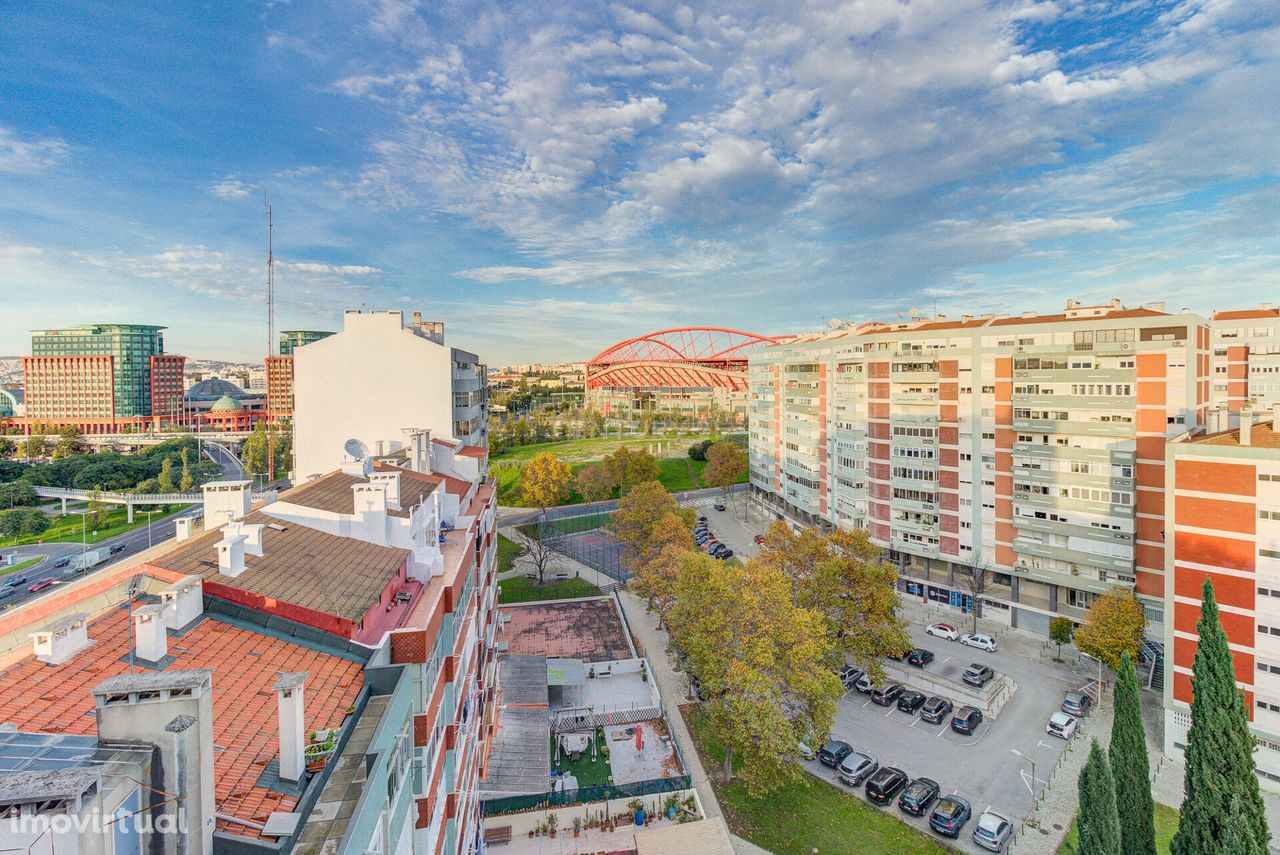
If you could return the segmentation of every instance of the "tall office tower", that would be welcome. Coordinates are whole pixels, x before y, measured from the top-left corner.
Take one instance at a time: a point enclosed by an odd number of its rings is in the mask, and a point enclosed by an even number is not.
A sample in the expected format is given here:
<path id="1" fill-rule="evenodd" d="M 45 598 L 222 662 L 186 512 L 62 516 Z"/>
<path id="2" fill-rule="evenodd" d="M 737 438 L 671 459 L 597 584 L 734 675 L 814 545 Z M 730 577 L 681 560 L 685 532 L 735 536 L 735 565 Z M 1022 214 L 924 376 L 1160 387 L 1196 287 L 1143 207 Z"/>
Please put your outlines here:
<path id="1" fill-rule="evenodd" d="M 93 324 L 67 328 L 32 331 L 32 355 L 23 359 L 27 425 L 78 426 L 87 433 L 103 433 L 125 428 L 142 428 L 180 419 L 184 357 L 164 354 L 162 326 L 117 324 Z"/>
<path id="2" fill-rule="evenodd" d="M 293 390 L 294 367 L 293 354 L 296 349 L 333 335 L 332 331 L 298 330 L 286 330 L 279 335 L 279 355 L 267 355 L 265 363 L 268 421 L 273 425 L 292 418 L 294 405 Z"/>
<path id="3" fill-rule="evenodd" d="M 1267 303 L 1257 308 L 1214 312 L 1212 323 L 1212 374 L 1211 403 L 1226 406 L 1231 413 L 1238 413 L 1244 404 L 1251 403 L 1254 409 L 1267 408 L 1280 401 L 1280 311 Z"/>
<path id="4" fill-rule="evenodd" d="M 1117 584 L 1135 589 L 1155 625 L 1163 621 L 1164 573 L 1163 516 L 1164 442 L 1204 423 L 1209 395 L 1209 325 L 1191 313 L 1167 314 L 1160 303 L 1129 310 L 1117 303 L 1085 307 L 1071 300 L 1062 314 L 916 319 L 807 336 L 751 354 L 749 376 L 753 399 L 750 423 L 751 485 L 759 500 L 798 521 L 826 526 L 863 527 L 901 568 L 903 592 L 968 611 L 974 607 L 973 568 L 983 568 L 985 587 L 975 595 L 986 616 L 1043 633 L 1056 613 L 1080 619 L 1093 598 Z"/>

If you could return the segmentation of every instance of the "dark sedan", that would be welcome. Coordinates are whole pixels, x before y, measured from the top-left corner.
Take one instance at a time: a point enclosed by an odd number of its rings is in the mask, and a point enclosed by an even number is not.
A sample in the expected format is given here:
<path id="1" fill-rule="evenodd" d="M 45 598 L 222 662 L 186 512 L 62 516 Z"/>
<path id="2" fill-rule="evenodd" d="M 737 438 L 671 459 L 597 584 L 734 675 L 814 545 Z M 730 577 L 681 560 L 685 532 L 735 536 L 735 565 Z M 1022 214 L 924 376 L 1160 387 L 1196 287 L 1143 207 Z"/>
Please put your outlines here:
<path id="1" fill-rule="evenodd" d="M 929 698 L 921 709 L 920 716 L 924 721 L 940 725 L 953 709 L 953 705 L 949 700 L 936 696 Z"/>
<path id="2" fill-rule="evenodd" d="M 950 725 L 955 732 L 965 734 L 970 734 L 974 733 L 983 720 L 982 712 L 971 706 L 966 706 L 960 708 L 952 718 Z"/>
<path id="3" fill-rule="evenodd" d="M 922 777 L 914 780 L 903 790 L 898 800 L 898 807 L 903 811 L 915 816 L 920 816 L 924 815 L 940 793 L 940 785 L 930 778 Z"/>
<path id="4" fill-rule="evenodd" d="M 910 690 L 903 693 L 897 700 L 897 706 L 899 710 L 913 714 L 926 702 L 926 696 L 920 691 Z"/>
<path id="5" fill-rule="evenodd" d="M 901 684 L 895 683 L 890 683 L 882 688 L 871 693 L 871 699 L 877 704 L 881 706 L 889 706 L 895 702 L 897 698 L 903 694 L 904 688 Z"/>
<path id="6" fill-rule="evenodd" d="M 929 824 L 934 831 L 952 838 L 958 838 L 961 830 L 972 816 L 972 809 L 968 801 L 962 797 L 952 794 L 940 800 L 930 816 Z"/>
<path id="7" fill-rule="evenodd" d="M 824 744 L 817 754 L 817 759 L 824 765 L 835 769 L 853 750 L 852 746 L 846 742 L 838 740 L 830 740 Z"/>
<path id="8" fill-rule="evenodd" d="M 932 651 L 921 648 L 916 648 L 909 653 L 906 660 L 908 664 L 919 668 L 923 668 L 935 659 L 935 655 Z"/>

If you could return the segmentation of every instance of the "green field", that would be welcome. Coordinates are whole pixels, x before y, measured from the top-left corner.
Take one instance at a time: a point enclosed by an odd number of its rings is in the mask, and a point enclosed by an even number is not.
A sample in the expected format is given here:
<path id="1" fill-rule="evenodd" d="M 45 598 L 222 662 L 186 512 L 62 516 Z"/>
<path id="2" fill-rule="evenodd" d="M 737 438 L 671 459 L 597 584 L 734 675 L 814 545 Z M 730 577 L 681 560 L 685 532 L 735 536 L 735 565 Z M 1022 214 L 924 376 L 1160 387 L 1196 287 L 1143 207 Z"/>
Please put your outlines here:
<path id="1" fill-rule="evenodd" d="M 821 853 L 857 852 L 861 855 L 939 855 L 951 851 L 933 838 L 830 784 L 805 774 L 803 784 L 784 786 L 760 799 L 752 798 L 739 782 L 726 783 L 717 773 L 723 762 L 724 748 L 712 738 L 709 721 L 695 704 L 682 707 L 703 763 L 711 774 L 712 784 L 730 829 L 750 842 L 779 855 L 808 855 L 814 848 Z"/>
<path id="2" fill-rule="evenodd" d="M 0 576 L 21 571 L 44 561 L 47 556 L 43 555 L 39 555 L 19 562 L 11 566 L 4 566 L 0 567 Z"/>
<path id="3" fill-rule="evenodd" d="M 530 580 L 522 576 L 504 579 L 500 583 L 501 593 L 499 599 L 499 604 L 509 604 L 547 600 L 566 599 L 599 596 L 600 590 L 584 580 L 578 578 L 550 581 L 540 585 L 534 580 Z"/>
<path id="4" fill-rule="evenodd" d="M 686 456 L 690 445 L 712 437 L 700 433 L 671 437 L 648 437 L 640 436 L 606 437 L 557 441 L 509 448 L 500 453 L 491 455 L 491 462 L 511 461 L 524 462 L 545 451 L 549 451 L 565 463 L 597 461 L 623 446 L 633 449 L 650 449 L 655 456 L 664 454 Z M 663 450 L 653 451 L 654 446 L 661 446 Z"/>
<path id="5" fill-rule="evenodd" d="M 1177 809 L 1156 803 L 1154 817 L 1156 836 L 1156 847 L 1158 855 L 1169 855 L 1171 841 L 1177 830 L 1180 814 Z M 1078 843 L 1076 823 L 1073 821 L 1070 831 L 1058 851 L 1058 855 L 1079 855 L 1077 848 Z"/>
<path id="6" fill-rule="evenodd" d="M 509 570 L 520 553 L 520 546 L 513 541 L 501 534 L 498 534 L 497 555 L 497 569 L 499 573 Z"/>
<path id="7" fill-rule="evenodd" d="M 706 487 L 700 479 L 707 462 L 692 460 L 686 456 L 658 458 L 658 479 L 668 491 L 674 492 Z M 509 456 L 495 459 L 490 468 L 490 474 L 496 481 L 500 505 L 508 507 L 528 507 L 520 493 L 521 470 L 519 466 L 528 460 Z M 573 486 L 571 481 L 569 496 L 563 505 L 583 504 L 583 498 Z M 562 458 L 568 465 L 574 476 L 584 467 L 591 465 L 592 461 L 572 461 Z M 522 447 L 521 452 L 531 448 L 550 450 L 560 456 L 556 444 Z M 737 483 L 746 483 L 748 478 L 745 472 Z"/>
<path id="8" fill-rule="evenodd" d="M 68 542 L 81 543 L 82 539 L 90 545 L 131 530 L 146 523 L 148 518 L 142 511 L 135 511 L 133 523 L 127 523 L 127 508 L 119 507 L 110 510 L 103 525 L 94 528 L 91 522 L 86 530 L 82 522 L 82 515 L 73 513 L 51 517 L 51 527 L 41 535 L 0 538 L 0 546 L 15 546 L 41 543 Z M 187 506 L 174 504 L 166 513 L 176 512 Z M 162 513 L 154 513 L 150 516 L 153 521 L 161 518 Z"/>

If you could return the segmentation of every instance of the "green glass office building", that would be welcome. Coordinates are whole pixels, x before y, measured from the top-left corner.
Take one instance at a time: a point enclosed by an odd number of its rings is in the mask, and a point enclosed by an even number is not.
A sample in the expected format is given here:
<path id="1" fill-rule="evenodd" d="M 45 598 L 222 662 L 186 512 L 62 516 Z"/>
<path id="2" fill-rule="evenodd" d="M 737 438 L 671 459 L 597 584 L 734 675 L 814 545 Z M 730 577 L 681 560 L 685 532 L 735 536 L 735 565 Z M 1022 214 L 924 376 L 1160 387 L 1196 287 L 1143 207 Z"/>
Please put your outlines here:
<path id="1" fill-rule="evenodd" d="M 290 330 L 281 332 L 279 340 L 279 356 L 291 356 L 294 349 L 330 336 L 335 333 L 328 331 L 303 330 Z"/>
<path id="2" fill-rule="evenodd" d="M 111 356 L 114 387 L 114 417 L 118 419 L 152 416 L 152 357 L 164 355 L 162 326 L 126 324 L 89 324 L 67 328 L 32 331 L 32 357 Z"/>

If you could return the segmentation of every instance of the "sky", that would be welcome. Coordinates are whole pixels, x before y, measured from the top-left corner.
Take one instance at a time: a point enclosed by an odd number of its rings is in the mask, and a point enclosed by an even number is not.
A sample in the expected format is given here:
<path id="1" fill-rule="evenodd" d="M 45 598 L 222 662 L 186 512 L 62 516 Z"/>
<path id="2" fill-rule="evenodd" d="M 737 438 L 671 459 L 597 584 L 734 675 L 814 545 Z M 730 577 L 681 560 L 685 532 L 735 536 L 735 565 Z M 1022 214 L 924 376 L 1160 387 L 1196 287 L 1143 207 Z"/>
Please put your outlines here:
<path id="1" fill-rule="evenodd" d="M 1269 0 L 1010 0 L 891 0 L 683 3 L 228 0 L 8 4 L 0 19 L 0 355 L 29 353 L 29 329 L 97 321 L 166 324 L 166 349 L 194 357 L 260 361 L 266 350 L 266 194 L 274 210 L 277 328 L 339 329 L 343 308 L 418 310 L 446 324 L 446 337 L 492 364 L 583 359 L 621 339 L 668 327 L 709 324 L 771 334 L 818 330 L 828 318 L 892 320 L 916 312 L 948 314 L 1060 310 L 1066 300 L 1152 302 L 1204 312 L 1280 300 L 1280 4 Z"/>

